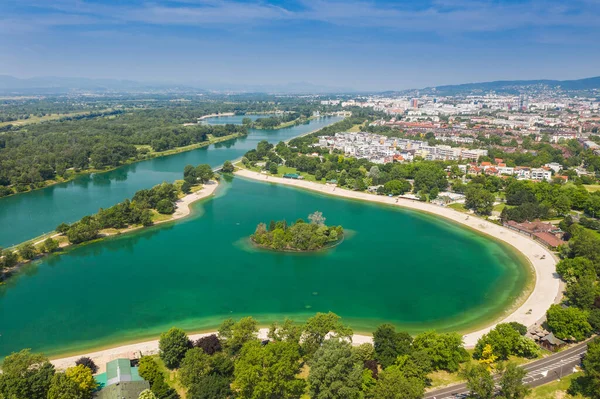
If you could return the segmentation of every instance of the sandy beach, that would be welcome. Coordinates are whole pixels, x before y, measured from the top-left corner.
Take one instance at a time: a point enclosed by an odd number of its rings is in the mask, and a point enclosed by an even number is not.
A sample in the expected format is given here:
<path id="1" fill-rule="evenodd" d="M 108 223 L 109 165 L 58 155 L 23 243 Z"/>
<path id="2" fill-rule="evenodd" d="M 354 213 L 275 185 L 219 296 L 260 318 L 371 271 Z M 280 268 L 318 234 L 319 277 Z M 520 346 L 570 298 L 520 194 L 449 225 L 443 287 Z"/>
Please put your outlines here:
<path id="1" fill-rule="evenodd" d="M 395 198 L 347 190 L 335 187 L 302 180 L 284 179 L 242 169 L 235 172 L 238 176 L 275 184 L 282 184 L 345 198 L 369 201 L 435 214 L 500 240 L 512 246 L 526 257 L 531 264 L 535 274 L 535 286 L 529 296 L 515 309 L 488 327 L 463 335 L 466 347 L 473 347 L 479 338 L 493 328 L 497 323 L 515 321 L 528 326 L 540 323 L 545 317 L 546 309 L 561 299 L 561 287 L 560 280 L 555 272 L 556 257 L 548 249 L 526 236 L 476 217 L 449 208 L 421 202 L 401 199 L 397 202 Z M 52 360 L 52 362 L 57 368 L 62 369 L 72 366 L 81 355 L 91 357 L 102 369 L 108 361 L 121 357 L 134 357 L 158 353 L 158 339 L 139 343 L 135 343 L 89 353 Z M 218 184 L 209 184 L 199 191 L 182 198 L 178 203 L 174 218 L 177 219 L 190 214 L 189 204 L 212 194 Z M 371 336 L 355 334 L 352 342 L 356 345 L 372 341 Z M 214 334 L 214 332 L 190 335 L 191 339 L 196 340 L 203 336 Z M 268 329 L 261 328 L 258 337 L 265 340 Z"/>

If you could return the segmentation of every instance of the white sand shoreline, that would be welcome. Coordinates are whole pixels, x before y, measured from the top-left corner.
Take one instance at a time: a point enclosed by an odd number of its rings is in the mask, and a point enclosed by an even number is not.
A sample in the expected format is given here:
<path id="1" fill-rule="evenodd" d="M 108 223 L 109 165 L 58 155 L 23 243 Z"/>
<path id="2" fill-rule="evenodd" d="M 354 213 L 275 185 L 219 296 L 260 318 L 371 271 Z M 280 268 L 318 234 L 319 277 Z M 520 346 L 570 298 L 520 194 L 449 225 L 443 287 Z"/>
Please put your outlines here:
<path id="1" fill-rule="evenodd" d="M 421 202 L 401 199 L 397 204 L 394 198 L 352 191 L 301 180 L 284 179 L 242 169 L 234 173 L 239 176 L 261 181 L 297 187 L 339 197 L 369 201 L 421 211 L 437 215 L 498 239 L 512 246 L 526 257 L 532 265 L 535 275 L 535 286 L 528 298 L 516 309 L 499 322 L 517 321 L 527 326 L 534 325 L 544 319 L 547 308 L 561 298 L 560 280 L 555 272 L 556 257 L 550 251 L 535 241 L 523 235 L 474 216 L 466 217 L 467 215 L 449 208 Z M 92 358 L 102 369 L 108 361 L 121 357 L 135 357 L 158 353 L 158 340 L 151 340 L 53 360 L 51 361 L 57 368 L 62 369 L 72 366 L 79 357 L 86 356 Z M 178 202 L 176 214 L 178 219 L 190 213 L 189 204 L 213 193 L 217 184 L 207 186 L 198 192 L 185 197 Z M 497 322 L 487 327 L 464 335 L 464 342 L 467 347 L 472 347 L 481 336 L 493 328 Z M 354 345 L 372 341 L 372 336 L 354 334 L 353 339 Z M 193 341 L 216 332 L 189 335 Z M 267 329 L 262 327 L 259 331 L 259 338 L 266 339 Z"/>
<path id="2" fill-rule="evenodd" d="M 527 299 L 509 315 L 487 327 L 464 335 L 464 342 L 467 347 L 472 347 L 482 335 L 490 331 L 497 323 L 516 321 L 529 327 L 539 323 L 545 319 L 546 310 L 553 304 L 558 302 L 562 296 L 560 279 L 555 272 L 556 258 L 552 252 L 539 243 L 524 235 L 472 215 L 465 214 L 450 208 L 412 200 L 401 199 L 396 203 L 396 198 L 352 191 L 331 186 L 303 180 L 285 179 L 243 169 L 240 169 L 234 173 L 239 176 L 270 183 L 282 184 L 345 198 L 369 201 L 425 212 L 436 215 L 496 238 L 512 246 L 529 260 L 535 274 L 535 286 Z M 370 342 L 370 337 L 360 336 L 355 336 L 354 343 Z"/>

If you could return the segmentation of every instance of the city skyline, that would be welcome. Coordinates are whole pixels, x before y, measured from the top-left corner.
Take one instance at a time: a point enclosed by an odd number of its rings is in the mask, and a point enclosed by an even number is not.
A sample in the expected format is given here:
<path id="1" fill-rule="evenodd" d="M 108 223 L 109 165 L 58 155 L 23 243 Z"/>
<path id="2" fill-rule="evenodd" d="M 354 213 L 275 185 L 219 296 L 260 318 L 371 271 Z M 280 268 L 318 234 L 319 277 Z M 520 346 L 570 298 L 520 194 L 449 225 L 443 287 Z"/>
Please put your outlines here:
<path id="1" fill-rule="evenodd" d="M 471 82 L 531 79 L 575 79 L 598 75 L 595 67 L 600 57 L 593 39 L 600 29 L 593 19 L 600 9 L 600 3 L 593 0 L 579 0 L 568 3 L 528 1 L 470 2 L 459 0 L 433 0 L 415 5 L 407 2 L 363 1 L 236 1 L 190 0 L 145 2 L 83 1 L 62 0 L 51 3 L 35 0 L 9 1 L 0 6 L 0 31 L 5 38 L 0 45 L 0 73 L 21 78 L 48 76 L 124 79 L 149 82 L 190 83 L 199 86 L 256 85 L 283 85 L 300 82 L 340 89 L 367 90 L 395 90 Z"/>

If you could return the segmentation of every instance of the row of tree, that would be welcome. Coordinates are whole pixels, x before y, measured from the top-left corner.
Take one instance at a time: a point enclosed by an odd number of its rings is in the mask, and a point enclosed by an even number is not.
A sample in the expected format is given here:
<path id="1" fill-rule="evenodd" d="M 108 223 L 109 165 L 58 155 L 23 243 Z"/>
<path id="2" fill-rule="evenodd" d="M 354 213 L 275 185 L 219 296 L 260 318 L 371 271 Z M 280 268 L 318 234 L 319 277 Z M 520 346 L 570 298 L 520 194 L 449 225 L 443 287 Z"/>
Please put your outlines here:
<path id="1" fill-rule="evenodd" d="M 517 323 L 501 324 L 481 339 L 475 351 L 476 365 L 471 365 L 469 353 L 464 349 L 461 334 L 426 332 L 413 337 L 389 324 L 380 325 L 373 334 L 373 343 L 351 346 L 352 330 L 334 313 L 318 313 L 304 324 L 297 324 L 289 320 L 271 325 L 266 342 L 257 338 L 258 329 L 256 320 L 248 316 L 237 321 L 230 319 L 222 323 L 217 335 L 206 336 L 193 343 L 182 330 L 174 328 L 161 335 L 159 343 L 161 359 L 169 369 L 176 370 L 178 379 L 187 390 L 187 399 L 208 398 L 299 398 L 307 392 L 311 398 L 322 399 L 350 398 L 407 399 L 422 399 L 426 387 L 431 384 L 430 374 L 435 371 L 460 372 L 475 388 L 477 380 L 490 379 L 493 371 L 501 371 L 504 381 L 501 385 L 503 391 L 522 392 L 509 398 L 522 399 L 527 391 L 522 382 L 523 371 L 512 364 L 495 363 L 513 356 L 536 357 L 540 351 L 532 340 L 524 337 L 525 327 Z M 157 367 L 155 358 L 142 358 L 139 375 L 154 382 Z M 158 398 L 168 397 L 162 382 L 151 383 L 151 388 Z"/>
<path id="2" fill-rule="evenodd" d="M 125 163 L 146 158 L 149 151 L 148 146 L 154 151 L 158 152 L 207 141 L 211 137 L 219 137 L 236 134 L 247 134 L 247 127 L 239 125 L 211 125 L 199 124 L 191 126 L 183 126 L 183 122 L 188 122 L 207 112 L 207 107 L 184 109 L 173 107 L 129 112 L 107 117 L 103 115 L 93 118 L 58 121 L 27 125 L 21 128 L 16 128 L 0 135 L 0 196 L 44 186 L 50 180 L 68 179 L 78 171 L 116 167 Z"/>

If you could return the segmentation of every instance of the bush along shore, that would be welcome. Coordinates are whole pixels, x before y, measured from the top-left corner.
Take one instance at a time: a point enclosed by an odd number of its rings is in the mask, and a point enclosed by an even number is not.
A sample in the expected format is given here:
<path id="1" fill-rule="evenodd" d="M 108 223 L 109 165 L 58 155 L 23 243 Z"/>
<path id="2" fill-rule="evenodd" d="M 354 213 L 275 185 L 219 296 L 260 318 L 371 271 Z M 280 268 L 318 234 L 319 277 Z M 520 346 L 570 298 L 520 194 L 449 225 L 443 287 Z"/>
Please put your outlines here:
<path id="1" fill-rule="evenodd" d="M 271 221 L 268 226 L 264 223 L 260 223 L 250 238 L 253 243 L 259 247 L 279 251 L 314 251 L 329 247 L 341 242 L 344 236 L 344 231 L 342 226 L 329 226 L 325 225 L 325 218 L 322 213 L 317 211 L 308 216 L 309 221 L 308 223 L 303 219 L 299 219 L 289 226 L 285 220 L 279 221 Z"/>
<path id="2" fill-rule="evenodd" d="M 70 246 L 88 242 L 106 237 L 131 231 L 180 218 L 188 214 L 190 210 L 177 208 L 187 206 L 192 202 L 210 195 L 216 187 L 216 183 L 208 184 L 216 177 L 209 164 L 204 164 L 196 166 L 188 165 L 184 168 L 183 179 L 172 183 L 164 182 L 149 189 L 144 189 L 135 193 L 132 199 L 128 199 L 109 208 L 99 210 L 96 214 L 86 216 L 73 224 L 61 223 L 55 231 L 43 237 L 26 242 L 10 249 L 0 250 L 0 282 L 17 270 L 19 266 L 41 257 L 64 249 Z"/>

